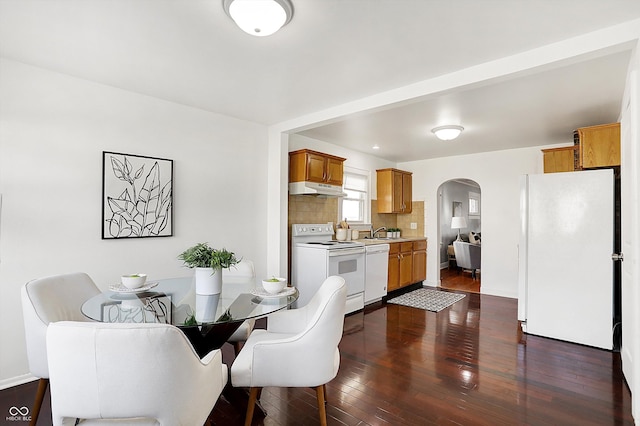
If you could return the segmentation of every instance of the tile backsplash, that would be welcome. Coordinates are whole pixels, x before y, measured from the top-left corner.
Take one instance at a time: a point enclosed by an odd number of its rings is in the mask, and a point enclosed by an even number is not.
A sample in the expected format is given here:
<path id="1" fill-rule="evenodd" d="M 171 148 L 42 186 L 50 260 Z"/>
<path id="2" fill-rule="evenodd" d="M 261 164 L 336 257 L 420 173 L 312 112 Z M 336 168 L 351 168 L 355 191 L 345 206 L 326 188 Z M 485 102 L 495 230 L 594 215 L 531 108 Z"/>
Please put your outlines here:
<path id="1" fill-rule="evenodd" d="M 302 195 L 289 195 L 288 218 L 288 225 L 296 223 L 325 223 L 329 222 L 336 223 L 338 208 L 338 198 L 324 198 L 316 196 Z"/>
<path id="2" fill-rule="evenodd" d="M 397 214 L 397 223 L 395 227 L 400 228 L 402 232 L 402 236 L 409 237 L 420 237 L 425 236 L 425 218 L 424 201 L 412 201 L 412 212 L 409 214 Z M 410 229 L 411 223 L 416 223 L 418 229 Z"/>
<path id="3" fill-rule="evenodd" d="M 288 198 L 289 202 L 288 209 L 288 223 L 289 227 L 295 223 L 323 223 L 332 222 L 335 227 L 338 211 L 339 198 L 323 198 L 315 196 L 297 195 L 290 195 Z M 424 214 L 424 201 L 416 201 L 412 202 L 412 213 L 408 214 L 381 214 L 377 213 L 377 200 L 371 200 L 371 219 L 372 225 L 376 228 L 383 226 L 387 228 L 400 228 L 402 231 L 402 236 L 411 237 L 420 237 L 425 235 L 424 225 L 425 221 Z M 410 229 L 410 223 L 417 223 L 417 229 Z"/>

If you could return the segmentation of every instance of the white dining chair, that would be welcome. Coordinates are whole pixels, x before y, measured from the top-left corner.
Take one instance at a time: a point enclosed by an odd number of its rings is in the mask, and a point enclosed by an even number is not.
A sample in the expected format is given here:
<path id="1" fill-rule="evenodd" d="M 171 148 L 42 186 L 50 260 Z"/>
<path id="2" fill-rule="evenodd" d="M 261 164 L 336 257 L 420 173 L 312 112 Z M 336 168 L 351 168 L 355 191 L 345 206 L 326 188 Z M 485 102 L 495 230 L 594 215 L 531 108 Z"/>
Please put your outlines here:
<path id="1" fill-rule="evenodd" d="M 223 279 L 235 277 L 240 278 L 255 278 L 256 274 L 255 273 L 254 263 L 250 260 L 242 259 L 239 263 L 227 269 L 223 269 Z M 233 345 L 236 357 L 241 349 L 241 345 L 247 340 L 255 325 L 255 319 L 250 319 L 244 321 L 240 326 L 227 341 Z"/>
<path id="2" fill-rule="evenodd" d="M 39 379 L 38 388 L 31 414 L 31 424 L 36 424 L 49 382 L 49 375 L 46 346 L 46 333 L 48 325 L 53 322 L 66 320 L 79 321 L 91 321 L 81 313 L 81 306 L 88 299 L 100 293 L 99 289 L 88 275 L 84 273 L 72 273 L 36 279 L 28 282 L 21 288 L 21 295 L 26 341 L 27 355 L 30 373 Z"/>
<path id="3" fill-rule="evenodd" d="M 78 424 L 97 425 L 131 424 L 140 425 L 204 425 L 228 380 L 227 366 L 222 363 L 222 352 L 218 349 L 212 350 L 201 360 L 183 332 L 173 325 L 152 323 L 93 323 L 65 321 L 51 324 L 47 332 L 47 343 L 53 425 L 57 426 Z"/>
<path id="4" fill-rule="evenodd" d="M 270 386 L 281 387 L 315 387 L 321 425 L 326 425 L 326 384 L 336 376 L 339 368 L 340 358 L 338 345 L 342 337 L 346 299 L 346 286 L 343 277 L 331 276 L 325 280 L 310 302 L 302 308 L 277 312 L 268 317 L 266 330 L 254 330 L 231 366 L 231 382 L 234 387 L 250 387 L 250 396 L 244 425 L 251 425 L 255 403 L 264 387 Z"/>

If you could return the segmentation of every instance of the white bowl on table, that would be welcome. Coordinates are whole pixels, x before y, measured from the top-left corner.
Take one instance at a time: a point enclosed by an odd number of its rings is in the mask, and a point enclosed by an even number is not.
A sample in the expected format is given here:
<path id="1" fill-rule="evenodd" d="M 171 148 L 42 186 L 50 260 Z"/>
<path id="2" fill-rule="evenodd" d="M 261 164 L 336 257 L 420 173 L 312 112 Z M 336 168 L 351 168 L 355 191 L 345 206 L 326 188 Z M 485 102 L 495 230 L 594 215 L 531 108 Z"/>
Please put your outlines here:
<path id="1" fill-rule="evenodd" d="M 121 275 L 121 282 L 123 286 L 129 289 L 136 289 L 142 287 L 146 283 L 147 275 L 145 274 L 131 274 L 127 275 Z"/>
<path id="2" fill-rule="evenodd" d="M 286 278 L 274 277 L 273 278 L 262 280 L 262 284 L 265 291 L 271 294 L 276 294 L 280 292 L 285 288 L 287 283 Z"/>

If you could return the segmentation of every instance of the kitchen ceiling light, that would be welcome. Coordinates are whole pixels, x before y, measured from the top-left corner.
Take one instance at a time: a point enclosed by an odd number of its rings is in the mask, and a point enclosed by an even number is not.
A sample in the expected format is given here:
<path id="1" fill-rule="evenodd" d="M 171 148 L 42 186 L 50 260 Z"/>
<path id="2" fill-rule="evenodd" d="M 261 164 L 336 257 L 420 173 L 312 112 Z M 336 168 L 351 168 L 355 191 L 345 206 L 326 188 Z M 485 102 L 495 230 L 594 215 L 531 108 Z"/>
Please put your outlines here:
<path id="1" fill-rule="evenodd" d="M 223 0 L 223 7 L 225 11 L 242 30 L 249 34 L 256 36 L 267 36 L 276 32 L 291 20 L 293 13 L 293 6 L 289 0 Z"/>
<path id="2" fill-rule="evenodd" d="M 452 125 L 448 125 L 446 126 L 442 126 L 432 129 L 432 131 L 439 139 L 444 140 L 452 140 L 458 137 L 464 129 L 462 126 Z"/>

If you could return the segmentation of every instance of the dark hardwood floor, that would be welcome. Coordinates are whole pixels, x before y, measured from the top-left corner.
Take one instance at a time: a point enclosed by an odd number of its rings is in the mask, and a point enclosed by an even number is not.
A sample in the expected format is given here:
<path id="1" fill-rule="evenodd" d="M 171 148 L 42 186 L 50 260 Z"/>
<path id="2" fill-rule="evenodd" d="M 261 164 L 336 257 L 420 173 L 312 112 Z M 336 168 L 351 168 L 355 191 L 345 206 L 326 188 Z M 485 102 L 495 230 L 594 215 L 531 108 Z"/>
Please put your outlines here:
<path id="1" fill-rule="evenodd" d="M 619 354 L 574 344 L 519 333 L 517 318 L 517 300 L 470 293 L 464 299 L 438 313 L 396 305 L 379 303 L 346 318 L 344 336 L 340 344 L 341 364 L 338 376 L 327 385 L 329 425 L 632 425 L 630 393 L 622 377 Z M 262 394 L 262 404 L 268 416 L 254 419 L 254 425 L 318 425 L 315 395 L 311 389 L 266 388 Z M 35 390 L 35 382 L 0 392 L 0 409 L 4 410 L 3 420 L 11 406 L 30 406 Z M 209 419 L 216 425 L 242 425 L 245 407 L 235 407 L 226 400 L 220 399 Z M 50 409 L 47 402 L 38 425 L 49 425 Z M 223 357 L 228 364 L 232 363 L 233 353 L 225 344 Z"/>
<path id="2" fill-rule="evenodd" d="M 480 293 L 481 279 L 481 272 L 476 272 L 476 279 L 473 279 L 470 271 L 463 271 L 462 269 L 452 266 L 453 267 L 442 269 L 440 270 L 441 288 L 451 290 L 457 290 L 475 293 Z"/>

